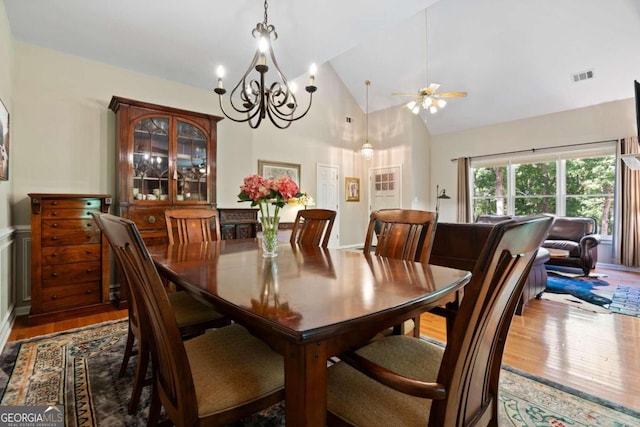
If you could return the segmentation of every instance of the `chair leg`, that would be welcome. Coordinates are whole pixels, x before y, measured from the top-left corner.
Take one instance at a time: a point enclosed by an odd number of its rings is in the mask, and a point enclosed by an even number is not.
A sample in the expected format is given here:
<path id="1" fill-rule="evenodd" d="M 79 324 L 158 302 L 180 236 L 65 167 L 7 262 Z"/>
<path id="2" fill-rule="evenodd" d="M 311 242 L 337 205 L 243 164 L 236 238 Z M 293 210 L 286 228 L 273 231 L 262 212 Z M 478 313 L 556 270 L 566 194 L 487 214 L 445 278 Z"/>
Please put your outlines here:
<path id="1" fill-rule="evenodd" d="M 413 336 L 416 338 L 420 338 L 420 327 L 421 319 L 419 315 L 413 319 L 414 321 L 414 325 Z"/>
<path id="2" fill-rule="evenodd" d="M 138 359 L 136 363 L 136 368 L 133 386 L 128 409 L 128 414 L 134 414 L 137 410 L 143 386 L 145 385 L 145 378 L 149 363 L 149 351 L 145 346 L 141 346 L 138 342 Z"/>
<path id="3" fill-rule="evenodd" d="M 150 427 L 152 426 L 155 427 L 157 426 L 159 421 L 161 409 L 161 403 L 156 389 L 155 382 L 155 378 L 152 386 L 151 401 L 149 406 L 149 410 L 147 426 Z"/>
<path id="4" fill-rule="evenodd" d="M 120 378 L 124 377 L 128 364 L 129 360 L 133 352 L 133 346 L 135 339 L 134 334 L 129 326 L 127 340 L 124 353 L 123 359 L 120 370 L 118 376 Z"/>

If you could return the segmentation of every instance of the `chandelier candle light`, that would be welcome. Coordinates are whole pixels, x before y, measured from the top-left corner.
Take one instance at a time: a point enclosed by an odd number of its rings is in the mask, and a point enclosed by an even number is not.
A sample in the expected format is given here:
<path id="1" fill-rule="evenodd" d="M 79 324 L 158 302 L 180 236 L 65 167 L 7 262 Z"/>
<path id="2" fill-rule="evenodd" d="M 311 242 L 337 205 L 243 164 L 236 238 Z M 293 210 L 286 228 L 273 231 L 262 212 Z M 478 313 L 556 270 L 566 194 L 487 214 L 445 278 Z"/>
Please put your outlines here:
<path id="1" fill-rule="evenodd" d="M 272 258 L 278 256 L 276 251 L 278 242 L 277 235 L 279 219 L 279 211 L 290 199 L 300 197 L 299 187 L 291 177 L 285 176 L 272 180 L 263 177 L 259 175 L 252 175 L 245 178 L 243 184 L 240 188 L 241 192 L 238 194 L 239 202 L 250 201 L 252 207 L 258 206 L 260 210 L 263 236 L 262 241 L 263 257 L 268 258 Z M 275 206 L 272 213 L 270 206 Z"/>
<path id="2" fill-rule="evenodd" d="M 267 116 L 275 126 L 281 129 L 288 128 L 292 122 L 300 119 L 307 114 L 311 106 L 313 93 L 318 89 L 315 85 L 316 65 L 312 64 L 310 70 L 309 84 L 304 89 L 310 94 L 308 107 L 301 114 L 295 116 L 298 104 L 295 94 L 296 86 L 294 82 L 289 83 L 277 63 L 272 47 L 272 41 L 276 40 L 278 36 L 273 25 L 268 25 L 267 0 L 264 4 L 264 21 L 256 25 L 252 32 L 253 37 L 258 40 L 258 48 L 248 69 L 232 91 L 229 98 L 231 106 L 235 111 L 241 114 L 246 114 L 246 118 L 233 118 L 224 109 L 222 103 L 222 96 L 227 92 L 223 85 L 224 69 L 221 65 L 217 68 L 218 84 L 214 91 L 218 95 L 221 110 L 226 117 L 235 122 L 248 122 L 251 128 L 257 128 Z M 277 80 L 269 84 L 265 82 L 266 75 L 269 70 L 268 57 L 273 65 Z M 255 71 L 258 75 L 250 76 Z"/>

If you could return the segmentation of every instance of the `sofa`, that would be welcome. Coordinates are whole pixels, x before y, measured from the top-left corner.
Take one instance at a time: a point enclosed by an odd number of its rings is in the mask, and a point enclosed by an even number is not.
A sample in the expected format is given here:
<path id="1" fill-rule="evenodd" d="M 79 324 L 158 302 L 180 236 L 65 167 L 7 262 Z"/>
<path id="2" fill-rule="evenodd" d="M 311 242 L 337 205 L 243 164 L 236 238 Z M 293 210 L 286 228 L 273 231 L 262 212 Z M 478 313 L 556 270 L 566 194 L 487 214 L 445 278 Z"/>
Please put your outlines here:
<path id="1" fill-rule="evenodd" d="M 566 217 L 556 216 L 546 239 L 542 245 L 543 248 L 551 249 L 553 253 L 545 264 L 576 268 L 581 269 L 584 275 L 588 275 L 592 269 L 596 267 L 597 259 L 597 247 L 600 243 L 602 237 L 597 234 L 597 225 L 595 219 L 586 217 Z M 507 215 L 481 215 L 476 218 L 477 223 L 496 223 L 512 217 Z"/>
<path id="2" fill-rule="evenodd" d="M 430 258 L 430 264 L 471 271 L 473 270 L 488 237 L 495 223 L 437 223 Z M 541 249 L 532 263 L 523 292 L 516 309 L 516 314 L 521 315 L 527 302 L 536 297 L 545 290 L 547 277 L 544 264 L 549 258 L 549 252 Z M 451 311 L 455 311 L 455 301 L 450 302 L 454 304 L 448 308 L 438 307 L 431 312 L 449 317 L 452 315 Z M 450 326 L 448 321 L 446 326 Z"/>
<path id="3" fill-rule="evenodd" d="M 597 259 L 597 247 L 601 241 L 601 237 L 597 232 L 597 225 L 595 219 L 583 217 L 556 217 L 547 237 L 542 246 L 546 248 L 563 250 L 568 252 L 567 256 L 552 256 L 547 263 L 549 265 L 554 265 L 577 268 L 581 269 L 584 275 L 589 275 L 590 271 L 596 267 Z"/>

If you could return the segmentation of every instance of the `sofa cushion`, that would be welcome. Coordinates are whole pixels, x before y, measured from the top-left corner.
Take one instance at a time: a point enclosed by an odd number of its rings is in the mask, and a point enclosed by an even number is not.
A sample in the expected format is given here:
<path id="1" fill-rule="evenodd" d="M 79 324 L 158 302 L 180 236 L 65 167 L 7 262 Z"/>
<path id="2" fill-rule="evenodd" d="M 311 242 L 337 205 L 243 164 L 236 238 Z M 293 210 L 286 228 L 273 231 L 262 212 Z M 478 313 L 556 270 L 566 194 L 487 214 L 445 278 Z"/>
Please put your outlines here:
<path id="1" fill-rule="evenodd" d="M 582 237 L 586 235 L 595 233 L 595 221 L 591 218 L 556 217 L 547 237 L 550 240 L 572 240 L 578 243 Z"/>
<path id="2" fill-rule="evenodd" d="M 545 240 L 541 246 L 548 248 L 559 249 L 569 251 L 569 257 L 580 257 L 580 247 L 579 243 L 571 240 Z"/>

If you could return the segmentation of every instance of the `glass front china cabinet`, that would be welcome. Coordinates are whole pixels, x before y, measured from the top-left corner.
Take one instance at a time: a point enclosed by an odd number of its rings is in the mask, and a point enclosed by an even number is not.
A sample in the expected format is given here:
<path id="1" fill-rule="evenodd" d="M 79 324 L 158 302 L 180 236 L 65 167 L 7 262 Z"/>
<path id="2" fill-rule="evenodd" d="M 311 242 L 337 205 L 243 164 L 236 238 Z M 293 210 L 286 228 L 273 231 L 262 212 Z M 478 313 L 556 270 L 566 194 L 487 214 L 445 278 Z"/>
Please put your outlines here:
<path id="1" fill-rule="evenodd" d="M 146 243 L 150 244 L 166 241 L 166 226 L 164 220 L 164 211 L 171 208 L 188 207 L 205 207 L 214 208 L 216 204 L 216 173 L 217 123 L 221 117 L 137 101 L 114 96 L 108 107 L 116 113 L 116 142 L 118 166 L 117 177 L 117 214 L 135 221 Z"/>

